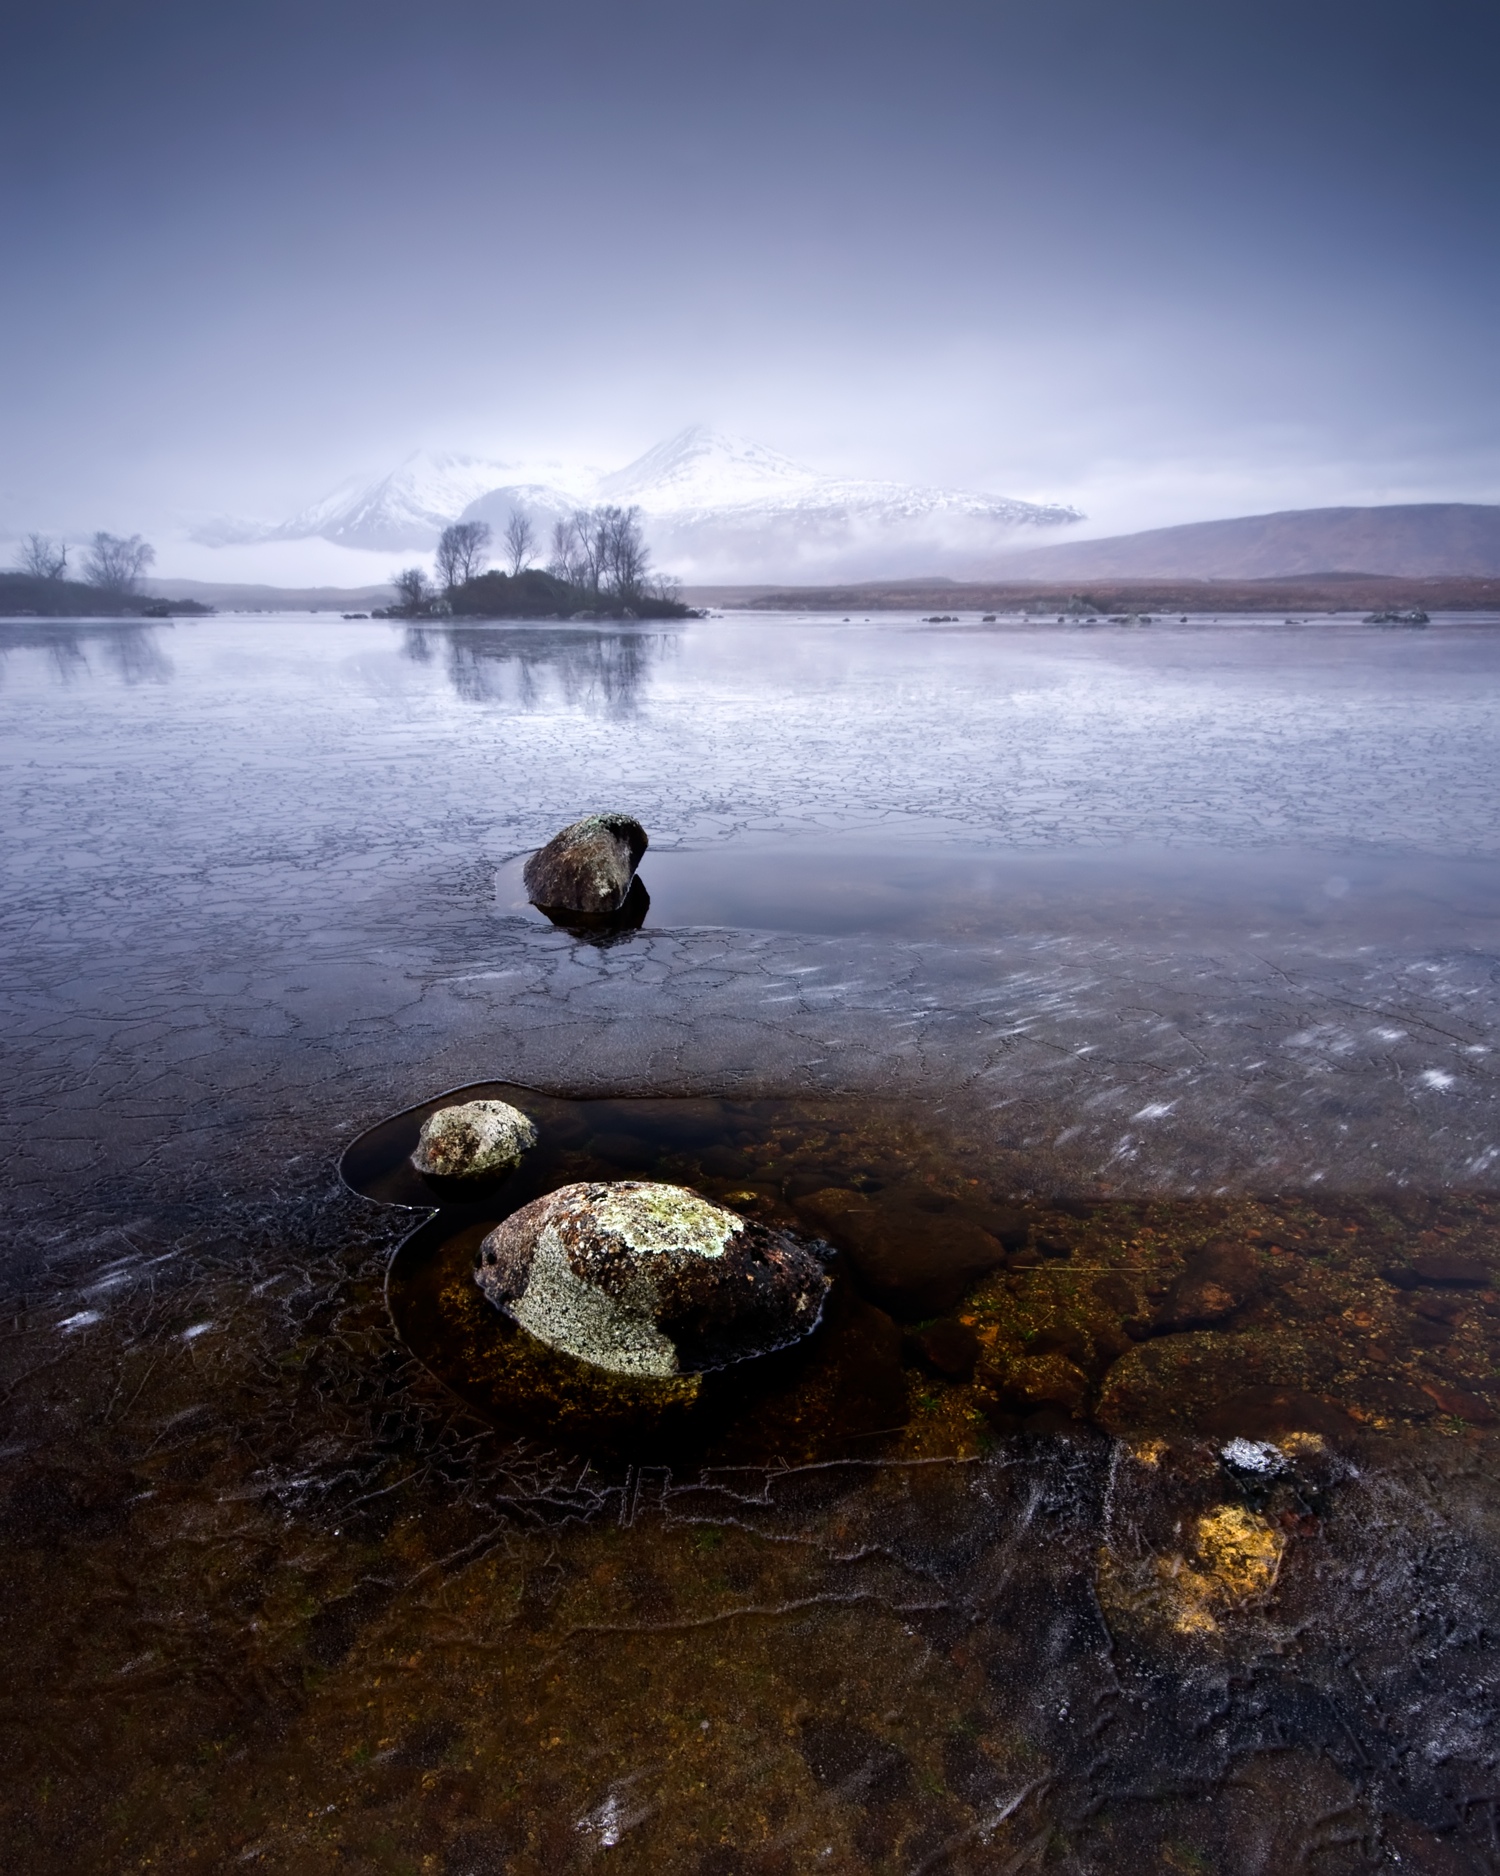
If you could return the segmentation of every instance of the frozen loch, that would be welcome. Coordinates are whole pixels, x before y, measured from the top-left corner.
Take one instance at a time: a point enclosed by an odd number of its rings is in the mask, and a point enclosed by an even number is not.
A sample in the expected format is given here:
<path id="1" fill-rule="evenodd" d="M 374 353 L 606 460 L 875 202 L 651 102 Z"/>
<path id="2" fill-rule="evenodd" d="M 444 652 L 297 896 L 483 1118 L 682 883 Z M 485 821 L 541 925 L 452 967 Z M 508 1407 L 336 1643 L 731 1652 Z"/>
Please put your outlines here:
<path id="1" fill-rule="evenodd" d="M 1495 1104 L 1500 891 L 1500 630 L 1475 619 L 1386 634 L 1349 619 L 1091 625 L 735 614 L 672 625 L 457 625 L 255 617 L 126 624 L 0 623 L 6 864 L 6 1425 L 0 1509 L 11 1680 L 0 1832 L 18 1869 L 420 1869 L 750 1872 L 1485 1869 L 1493 1867 L 1500 1410 L 1500 1118 Z M 746 1358 L 591 1363 L 585 1334 L 534 1336 L 474 1280 L 489 1234 L 556 1191 L 663 1188 L 806 1260 L 796 1332 L 756 1333 Z M 625 920 L 569 929 L 530 905 L 525 862 L 559 830 L 604 807 L 648 830 Z M 513 1130 L 466 1178 L 417 1151 L 433 1113 L 477 1101 Z"/>

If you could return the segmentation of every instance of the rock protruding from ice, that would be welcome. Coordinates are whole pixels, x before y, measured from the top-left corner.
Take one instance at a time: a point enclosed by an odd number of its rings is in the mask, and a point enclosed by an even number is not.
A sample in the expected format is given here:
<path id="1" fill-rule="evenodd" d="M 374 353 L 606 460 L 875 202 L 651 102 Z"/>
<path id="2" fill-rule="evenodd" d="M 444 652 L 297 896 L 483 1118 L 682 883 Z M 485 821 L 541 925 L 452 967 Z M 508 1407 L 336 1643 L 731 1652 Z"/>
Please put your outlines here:
<path id="1" fill-rule="evenodd" d="M 618 912 L 630 891 L 636 868 L 649 843 L 645 829 L 631 816 L 613 811 L 595 812 L 564 828 L 527 861 L 522 877 L 531 903 L 547 911 L 567 911 L 593 916 Z"/>
<path id="2" fill-rule="evenodd" d="M 1280 1448 L 1271 1442 L 1236 1437 L 1229 1440 L 1221 1449 L 1221 1458 L 1232 1471 L 1254 1477 L 1274 1477 L 1286 1469 L 1286 1461 Z"/>
<path id="3" fill-rule="evenodd" d="M 829 1282 L 816 1247 L 805 1241 L 727 1210 L 686 1188 L 651 1181 L 571 1184 L 517 1211 L 483 1239 L 475 1279 L 491 1302 L 545 1344 L 609 1372 L 646 1378 L 703 1372 L 798 1342 L 818 1323 Z"/>
<path id="4" fill-rule="evenodd" d="M 498 1100 L 477 1100 L 439 1109 L 423 1122 L 411 1163 L 424 1175 L 443 1178 L 488 1178 L 514 1169 L 538 1138 L 533 1122 L 517 1108 Z"/>

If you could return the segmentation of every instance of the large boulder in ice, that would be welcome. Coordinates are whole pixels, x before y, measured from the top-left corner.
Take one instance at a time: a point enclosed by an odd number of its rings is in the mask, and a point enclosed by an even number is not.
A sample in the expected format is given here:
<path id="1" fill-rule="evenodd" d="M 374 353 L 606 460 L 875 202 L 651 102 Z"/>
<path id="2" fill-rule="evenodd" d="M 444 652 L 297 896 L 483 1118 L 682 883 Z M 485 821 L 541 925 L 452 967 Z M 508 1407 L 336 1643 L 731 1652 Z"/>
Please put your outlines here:
<path id="1" fill-rule="evenodd" d="M 489 1178 L 513 1170 L 539 1137 L 532 1121 L 518 1109 L 500 1100 L 477 1100 L 438 1109 L 423 1122 L 411 1162 L 423 1175 L 445 1178 Z"/>
<path id="2" fill-rule="evenodd" d="M 522 875 L 529 900 L 538 907 L 594 915 L 615 913 L 622 907 L 631 888 L 635 870 L 648 845 L 648 836 L 637 820 L 620 812 L 593 813 L 564 828 L 528 859 Z"/>
<path id="3" fill-rule="evenodd" d="M 483 1240 L 474 1273 L 479 1286 L 494 1304 L 542 1342 L 612 1373 L 657 1377 L 698 1372 L 782 1348 L 800 1339 L 817 1324 L 829 1283 L 820 1254 L 826 1247 L 728 1211 L 686 1188 L 651 1181 L 570 1184 L 514 1213 Z"/>

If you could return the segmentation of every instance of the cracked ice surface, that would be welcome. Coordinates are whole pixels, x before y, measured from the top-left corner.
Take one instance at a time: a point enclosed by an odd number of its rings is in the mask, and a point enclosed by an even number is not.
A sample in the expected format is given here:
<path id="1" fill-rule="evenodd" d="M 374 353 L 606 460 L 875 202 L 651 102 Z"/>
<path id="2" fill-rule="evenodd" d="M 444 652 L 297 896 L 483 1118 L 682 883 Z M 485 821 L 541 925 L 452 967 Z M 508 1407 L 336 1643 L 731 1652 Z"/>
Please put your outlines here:
<path id="1" fill-rule="evenodd" d="M 377 623 L 229 619 L 156 626 L 1 625 L 8 1236 L 0 1559 L 6 1576 L 0 1839 L 14 1867 L 74 1872 L 159 1866 L 570 1871 L 607 1852 L 614 1868 L 695 1872 L 1183 1868 L 1493 1867 L 1494 1434 L 1464 1420 L 1479 1394 L 1417 1395 L 1426 1430 L 1329 1463 L 1272 1531 L 1276 1594 L 1224 1605 L 1183 1531 L 1223 1529 L 1224 1444 L 1016 1435 L 948 1451 L 922 1418 L 944 1385 L 924 1377 L 899 1457 L 692 1478 L 602 1468 L 498 1435 L 464 1414 L 394 1341 L 380 1287 L 401 1220 L 338 1191 L 332 1159 L 357 1128 L 436 1089 L 494 1077 L 583 1090 L 880 1092 L 993 1145 L 995 1161 L 1041 1192 L 1485 1185 L 1496 1166 L 1494 952 L 1482 885 L 1499 843 L 1494 648 L 1477 630 L 1389 636 L 1347 627 L 1000 633 L 710 620 L 674 629 L 406 629 Z M 884 837 L 954 859 L 1143 844 L 1270 866 L 1246 923 L 1150 912 L 1120 927 L 1029 873 L 1024 917 L 893 916 L 879 932 L 712 920 L 586 944 L 496 906 L 496 872 L 588 806 L 638 812 L 658 855 Z M 1321 1281 L 1297 1328 L 1356 1348 L 1373 1399 L 1407 1308 L 1379 1277 L 1340 1290 L 1338 1209 L 1317 1228 Z M 1332 916 L 1281 916 L 1276 853 L 1325 855 Z M 1362 929 L 1362 867 L 1421 886 Z M 1399 1192 L 1389 1220 L 1444 1215 Z M 840 848 L 853 880 L 869 844 Z"/>
<path id="2" fill-rule="evenodd" d="M 673 628 L 408 628 L 320 619 L 3 628 L 8 860 L 6 1016 L 15 1051 L 9 1120 L 15 1186 L 231 1164 L 246 1151 L 246 1120 L 285 1150 L 326 1151 L 329 1132 L 447 1084 L 500 1075 L 558 1085 L 696 1089 L 819 1086 L 907 1092 L 978 1117 L 1052 1179 L 1164 1186 L 1485 1178 L 1500 1144 L 1493 1102 L 1493 923 L 1486 904 L 1446 905 L 1428 875 L 1399 935 L 1338 899 L 1336 930 L 1277 923 L 1274 880 L 1254 931 L 1145 919 L 1118 933 L 1041 878 L 1010 922 L 933 934 L 654 928 L 602 949 L 505 914 L 492 903 L 494 869 L 596 801 L 628 805 L 662 849 L 797 854 L 797 838 L 859 835 L 855 866 L 879 870 L 873 827 L 899 852 L 1035 854 L 1128 841 L 1258 864 L 1295 843 L 1400 870 L 1444 857 L 1487 880 L 1500 838 L 1490 636 L 1472 629 L 1398 638 L 1353 628 L 984 633 L 713 620 Z"/>

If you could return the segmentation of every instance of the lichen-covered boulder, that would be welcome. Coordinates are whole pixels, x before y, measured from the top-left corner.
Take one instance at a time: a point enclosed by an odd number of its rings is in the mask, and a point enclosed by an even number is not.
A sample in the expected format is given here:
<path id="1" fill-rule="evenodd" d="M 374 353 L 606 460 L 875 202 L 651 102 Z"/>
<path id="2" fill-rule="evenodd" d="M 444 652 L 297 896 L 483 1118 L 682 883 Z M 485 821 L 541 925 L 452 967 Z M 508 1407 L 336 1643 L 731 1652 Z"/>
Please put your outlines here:
<path id="1" fill-rule="evenodd" d="M 616 912 L 625 902 L 638 864 L 648 845 L 648 836 L 638 821 L 620 812 L 593 813 L 563 829 L 528 859 L 522 875 L 530 902 L 544 909 L 566 910 L 594 916 Z"/>
<path id="2" fill-rule="evenodd" d="M 411 1162 L 423 1175 L 454 1178 L 492 1177 L 514 1169 L 537 1140 L 537 1131 L 531 1120 L 517 1108 L 499 1100 L 476 1100 L 438 1109 L 423 1122 Z"/>
<path id="3" fill-rule="evenodd" d="M 475 1279 L 492 1302 L 540 1341 L 598 1367 L 621 1374 L 655 1377 L 701 1372 L 788 1346 L 817 1325 L 829 1282 L 819 1253 L 827 1248 L 730 1212 L 686 1188 L 650 1181 L 571 1184 L 520 1209 L 483 1239 Z"/>

